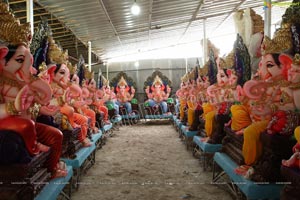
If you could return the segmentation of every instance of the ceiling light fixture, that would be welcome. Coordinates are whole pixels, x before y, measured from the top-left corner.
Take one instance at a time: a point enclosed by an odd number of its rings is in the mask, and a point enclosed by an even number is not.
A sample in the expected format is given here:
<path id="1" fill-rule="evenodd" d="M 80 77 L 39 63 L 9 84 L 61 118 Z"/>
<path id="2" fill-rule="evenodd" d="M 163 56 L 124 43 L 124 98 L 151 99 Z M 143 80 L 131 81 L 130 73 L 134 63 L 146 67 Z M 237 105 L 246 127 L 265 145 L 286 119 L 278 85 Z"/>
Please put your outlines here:
<path id="1" fill-rule="evenodd" d="M 139 67 L 139 62 L 137 61 L 135 61 L 134 65 L 135 67 Z"/>
<path id="2" fill-rule="evenodd" d="M 139 15 L 140 11 L 140 8 L 136 2 L 136 0 L 135 1 L 131 8 L 131 13 L 134 15 Z"/>

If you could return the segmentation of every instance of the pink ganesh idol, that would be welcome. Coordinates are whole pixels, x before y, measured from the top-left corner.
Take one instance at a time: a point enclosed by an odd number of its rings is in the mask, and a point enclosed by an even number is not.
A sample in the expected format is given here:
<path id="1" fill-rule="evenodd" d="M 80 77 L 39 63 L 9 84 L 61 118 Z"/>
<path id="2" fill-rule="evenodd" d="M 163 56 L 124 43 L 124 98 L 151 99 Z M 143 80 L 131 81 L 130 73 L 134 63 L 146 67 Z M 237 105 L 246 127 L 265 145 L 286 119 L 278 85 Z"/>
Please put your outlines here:
<path id="1" fill-rule="evenodd" d="M 102 87 L 98 90 L 101 90 L 102 92 L 102 96 L 99 98 L 102 98 L 104 101 L 106 106 L 108 107 L 108 105 L 112 105 L 112 109 L 114 109 L 114 116 L 109 116 L 114 118 L 119 116 L 119 105 L 117 103 L 117 97 L 115 91 L 114 93 L 114 88 L 111 88 L 110 85 L 109 81 L 102 75 L 101 74 L 100 79 Z"/>
<path id="2" fill-rule="evenodd" d="M 125 107 L 128 114 L 131 115 L 132 113 L 132 107 L 131 103 L 130 103 L 135 94 L 135 90 L 133 86 L 129 87 L 126 81 L 123 76 L 122 76 L 118 82 L 116 88 L 117 93 L 116 96 L 117 99 L 116 104 L 119 106 L 123 106 Z M 129 91 L 130 89 L 130 93 Z"/>
<path id="3" fill-rule="evenodd" d="M 32 56 L 30 52 L 29 47 L 31 36 L 28 24 L 21 25 L 10 12 L 6 4 L 0 2 L 0 69 L 1 73 L 0 78 L 0 130 L 7 130 L 14 131 L 21 136 L 29 153 L 33 156 L 42 151 L 48 151 L 50 146 L 51 151 L 46 163 L 48 170 L 52 173 L 52 178 L 66 176 L 67 172 L 63 165 L 58 165 L 62 146 L 62 135 L 61 131 L 53 127 L 38 123 L 34 121 L 40 111 L 41 106 L 48 104 L 51 98 L 51 89 L 48 83 L 40 78 L 32 75 Z"/>
<path id="4" fill-rule="evenodd" d="M 291 67 L 291 62 L 285 59 L 280 58 L 280 54 L 291 47 L 290 28 L 288 24 L 283 24 L 281 28 L 276 32 L 272 40 L 265 36 L 262 46 L 262 59 L 260 63 L 258 72 L 259 80 L 255 79 L 246 82 L 243 88 L 246 96 L 249 100 L 249 115 L 251 116 L 252 122 L 246 127 L 242 133 L 244 134 L 243 155 L 245 163 L 248 167 L 242 166 L 235 171 L 242 173 L 255 163 L 259 159 L 262 154 L 262 144 L 260 140 L 260 134 L 268 129 L 269 134 L 273 132 L 272 129 L 275 128 L 272 124 L 273 117 L 286 116 L 287 112 L 291 111 L 290 103 L 294 104 L 294 98 L 288 94 L 286 89 L 289 85 L 288 76 L 288 72 Z M 244 116 L 240 116 L 241 119 Z"/>
<path id="5" fill-rule="evenodd" d="M 84 87 L 86 87 L 88 89 L 90 96 L 89 94 L 89 98 L 92 102 L 91 105 L 96 108 L 95 112 L 102 113 L 103 113 L 103 119 L 105 124 L 109 124 L 111 123 L 109 119 L 108 118 L 108 109 L 105 107 L 104 102 L 105 102 L 102 98 L 104 94 L 104 92 L 103 91 L 98 89 L 97 86 L 97 84 L 94 78 L 94 72 L 90 72 L 86 67 L 84 72 L 85 74 L 85 86 L 81 86 Z"/>
<path id="6" fill-rule="evenodd" d="M 179 101 L 179 115 L 180 121 L 183 121 L 184 119 L 185 108 L 187 103 L 187 99 L 189 91 L 188 85 L 189 80 L 188 79 L 188 73 L 181 77 L 181 81 L 180 88 L 176 91 L 176 95 Z"/>
<path id="7" fill-rule="evenodd" d="M 96 121 L 96 115 L 94 111 L 89 108 L 89 106 L 92 102 L 88 100 L 89 92 L 86 88 L 81 88 L 79 82 L 80 82 L 79 78 L 77 74 L 77 67 L 75 64 L 74 66 L 70 63 L 68 63 L 68 67 L 70 72 L 70 81 L 71 83 L 69 88 L 70 88 L 69 92 L 71 99 L 70 104 L 74 107 L 76 112 L 82 115 L 88 116 L 91 120 L 91 127 L 94 133 L 98 133 L 98 129 L 95 125 Z"/>
<path id="8" fill-rule="evenodd" d="M 204 105 L 205 115 L 204 114 L 205 120 L 205 129 L 207 137 L 208 138 L 202 139 L 207 142 L 212 135 L 213 129 L 215 116 L 218 112 L 218 108 L 224 100 L 226 98 L 224 98 L 227 92 L 229 83 L 229 78 L 227 73 L 225 60 L 221 58 L 218 58 L 217 61 L 218 70 L 217 73 L 217 83 L 210 85 L 207 89 L 207 94 L 210 101 L 209 103 Z"/>
<path id="9" fill-rule="evenodd" d="M 289 167 L 297 168 L 300 169 L 300 126 L 299 126 L 295 129 L 294 134 L 297 141 L 296 145 L 293 148 L 293 150 L 294 154 L 287 160 L 282 160 L 282 165 Z"/>
<path id="10" fill-rule="evenodd" d="M 60 113 L 67 117 L 69 123 L 71 127 L 67 128 L 73 128 L 80 127 L 81 131 L 78 136 L 78 140 L 82 143 L 83 147 L 87 147 L 91 145 L 90 141 L 87 137 L 88 127 L 88 118 L 78 113 L 76 113 L 74 108 L 72 105 L 72 95 L 71 91 L 74 90 L 69 86 L 73 86 L 70 82 L 70 72 L 67 66 L 68 60 L 68 55 L 66 51 L 64 52 L 60 49 L 51 37 L 49 40 L 49 50 L 48 55 L 52 63 L 56 63 L 56 69 L 50 74 L 51 78 L 51 86 L 53 93 L 53 97 L 51 101 L 51 105 L 55 105 L 60 107 Z"/>
<path id="11" fill-rule="evenodd" d="M 157 75 L 154 79 L 154 80 L 151 87 L 147 87 L 145 91 L 147 95 L 149 104 L 152 107 L 156 105 L 160 105 L 163 113 L 167 113 L 168 109 L 166 101 L 170 95 L 171 89 L 168 85 L 165 86 L 162 81 L 160 77 Z M 166 92 L 164 91 L 165 89 L 165 87 L 167 87 Z"/>

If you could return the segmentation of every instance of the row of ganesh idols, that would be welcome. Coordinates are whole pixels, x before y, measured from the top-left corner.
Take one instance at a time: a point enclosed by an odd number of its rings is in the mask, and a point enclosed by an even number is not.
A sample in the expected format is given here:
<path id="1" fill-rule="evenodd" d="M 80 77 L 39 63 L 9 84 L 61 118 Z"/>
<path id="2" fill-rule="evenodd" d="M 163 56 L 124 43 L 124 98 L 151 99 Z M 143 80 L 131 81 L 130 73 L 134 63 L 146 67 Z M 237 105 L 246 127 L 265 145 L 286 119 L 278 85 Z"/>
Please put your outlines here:
<path id="1" fill-rule="evenodd" d="M 21 25 L 5 3 L 0 3 L 0 104 L 0 135 L 1 139 L 12 136 L 8 133 L 13 133 L 24 141 L 25 155 L 20 157 L 14 155 L 21 152 L 21 147 L 14 144 L 0 144 L 2 154 L 0 158 L 0 164 L 28 163 L 30 159 L 43 152 L 50 152 L 45 165 L 53 178 L 67 176 L 66 165 L 60 161 L 64 131 L 80 130 L 77 137 L 83 148 L 92 146 L 87 134 L 97 133 L 99 126 L 98 115 L 104 124 L 109 124 L 108 108 L 106 102 L 112 102 L 117 116 L 119 112 L 118 106 L 124 106 L 129 115 L 134 115 L 130 103 L 134 97 L 135 89 L 127 84 L 123 76 L 118 80 L 117 84 L 112 91 L 107 81 L 103 81 L 100 90 L 94 78 L 94 73 L 88 70 L 81 57 L 77 66 L 72 65 L 69 59 L 67 51 L 63 51 L 55 42 L 51 36 L 51 32 L 46 21 L 42 21 L 34 35 L 31 35 L 29 23 Z M 146 91 L 150 105 L 161 104 L 165 109 L 165 101 L 170 93 L 170 88 L 164 85 L 158 76 L 151 86 Z"/>
<path id="2" fill-rule="evenodd" d="M 135 94 L 135 82 L 123 72 L 121 72 L 109 82 L 102 74 L 99 78 L 99 88 L 103 89 L 104 95 L 100 98 L 104 98 L 105 104 L 109 109 L 114 111 L 114 113 L 110 112 L 110 116 L 113 118 L 120 115 L 124 118 L 130 117 L 136 117 L 140 113 L 138 105 L 138 100 L 134 98 Z M 144 105 L 147 113 L 154 114 L 170 114 L 171 110 L 169 104 L 173 103 L 169 97 L 171 92 L 170 80 L 166 77 L 159 71 L 155 71 L 148 78 L 144 83 L 145 96 L 145 100 Z"/>
<path id="3" fill-rule="evenodd" d="M 283 17 L 281 27 L 274 33 L 273 40 L 259 32 L 261 40 L 256 40 L 257 44 L 251 45 L 260 47 L 251 55 L 260 55 L 261 59 L 257 64 L 257 72 L 252 74 L 253 69 L 250 51 L 243 41 L 242 37 L 238 33 L 232 52 L 223 58 L 218 55 L 218 49 L 208 41 L 210 54 L 209 60 L 202 68 L 196 67 L 182 77 L 180 89 L 176 93 L 179 102 L 178 117 L 183 123 L 188 125 L 190 131 L 206 132 L 201 141 L 213 144 L 223 144 L 223 152 L 226 137 L 230 131 L 234 136 L 242 139 L 241 147 L 235 147 L 234 140 L 229 140 L 231 151 L 240 151 L 241 159 L 235 159 L 240 166 L 235 169 L 236 173 L 256 181 L 271 181 L 280 180 L 280 167 L 283 166 L 300 169 L 299 147 L 300 143 L 300 120 L 299 116 L 300 102 L 300 45 L 299 41 L 300 25 L 299 17 L 295 17 L 295 13 L 291 15 L 288 13 L 292 13 L 289 7 Z M 277 139 L 276 146 L 277 150 L 271 151 L 276 153 L 269 154 L 269 158 L 262 158 L 267 148 L 262 140 L 262 135 L 266 135 L 271 141 Z M 269 169 L 262 159 L 273 160 Z M 262 170 L 264 174 L 259 174 Z"/>

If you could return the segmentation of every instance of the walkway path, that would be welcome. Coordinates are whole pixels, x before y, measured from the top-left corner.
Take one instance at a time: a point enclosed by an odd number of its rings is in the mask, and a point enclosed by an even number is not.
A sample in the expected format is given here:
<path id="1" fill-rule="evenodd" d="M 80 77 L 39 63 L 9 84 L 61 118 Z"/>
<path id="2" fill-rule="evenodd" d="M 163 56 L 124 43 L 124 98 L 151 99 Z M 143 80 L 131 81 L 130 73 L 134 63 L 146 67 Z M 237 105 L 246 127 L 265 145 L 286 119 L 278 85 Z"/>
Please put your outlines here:
<path id="1" fill-rule="evenodd" d="M 133 126 L 123 126 L 112 138 L 108 138 L 107 144 L 102 149 L 97 151 L 96 156 L 96 163 L 83 178 L 79 190 L 72 195 L 72 199 L 77 200 L 91 200 L 95 199 L 108 200 L 170 200 L 183 199 L 224 200 L 231 200 L 232 198 L 227 192 L 210 183 L 212 176 L 212 172 L 203 172 L 199 164 L 199 161 L 192 156 L 190 151 L 187 151 L 178 137 L 178 134 L 170 124 L 156 125 L 142 124 L 138 124 Z"/>

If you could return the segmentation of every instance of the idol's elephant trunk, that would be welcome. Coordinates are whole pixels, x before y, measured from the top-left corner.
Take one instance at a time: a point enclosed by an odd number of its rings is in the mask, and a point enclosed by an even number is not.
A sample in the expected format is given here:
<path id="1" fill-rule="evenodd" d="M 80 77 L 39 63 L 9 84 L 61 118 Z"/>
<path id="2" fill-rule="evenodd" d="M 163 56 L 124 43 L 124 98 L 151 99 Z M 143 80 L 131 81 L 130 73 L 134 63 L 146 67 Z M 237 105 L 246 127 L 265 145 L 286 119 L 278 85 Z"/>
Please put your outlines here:
<path id="1" fill-rule="evenodd" d="M 50 101 L 52 97 L 52 91 L 50 85 L 45 81 L 39 78 L 37 78 L 29 84 L 30 91 L 33 92 L 34 96 L 34 100 L 38 103 L 43 105 L 47 105 Z"/>
<path id="2" fill-rule="evenodd" d="M 265 94 L 267 89 L 267 83 L 263 81 L 249 80 L 244 84 L 243 89 L 244 92 L 247 97 L 254 100 L 258 100 L 262 98 Z"/>

